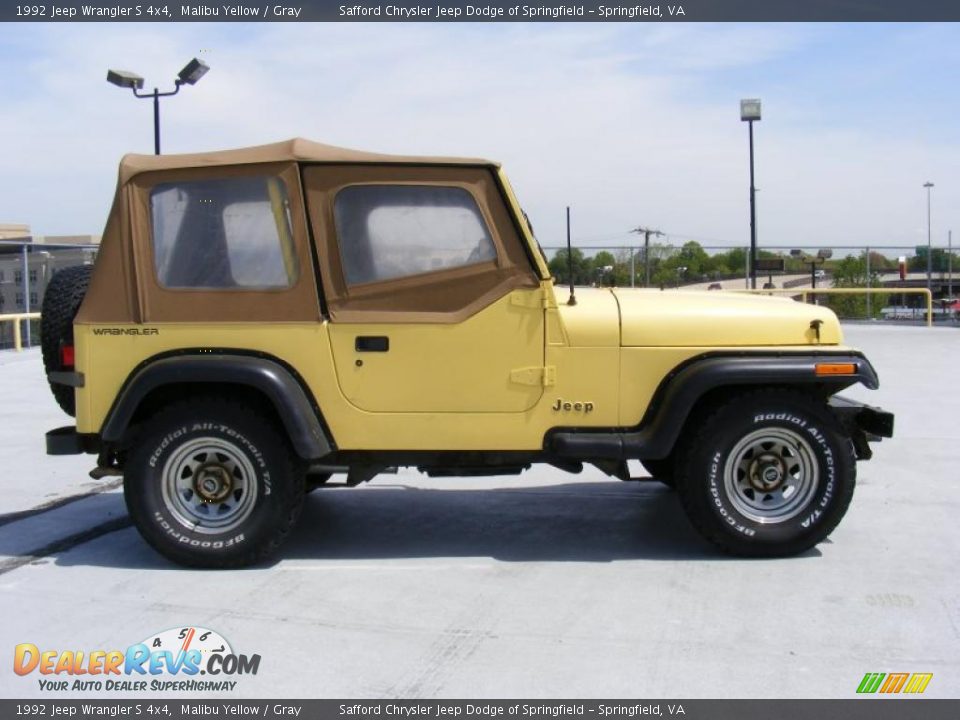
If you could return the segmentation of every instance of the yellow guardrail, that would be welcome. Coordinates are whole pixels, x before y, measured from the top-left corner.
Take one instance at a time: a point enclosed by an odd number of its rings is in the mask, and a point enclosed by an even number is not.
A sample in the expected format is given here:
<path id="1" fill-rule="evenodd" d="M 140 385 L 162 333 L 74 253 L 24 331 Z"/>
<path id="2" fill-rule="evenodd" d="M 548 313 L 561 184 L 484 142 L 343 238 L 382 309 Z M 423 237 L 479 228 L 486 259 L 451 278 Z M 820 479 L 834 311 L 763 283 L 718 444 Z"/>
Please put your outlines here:
<path id="1" fill-rule="evenodd" d="M 922 295 L 926 297 L 926 306 L 927 326 L 931 327 L 933 323 L 933 300 L 932 293 L 929 289 L 923 288 L 829 288 L 822 289 L 804 288 L 778 288 L 758 289 L 736 288 L 725 291 L 730 292 L 741 292 L 761 294 L 784 294 L 794 296 L 801 295 L 801 302 L 807 302 L 809 295 L 850 294 L 862 294 L 902 295 L 909 294 Z"/>
<path id="2" fill-rule="evenodd" d="M 14 334 L 14 347 L 16 351 L 22 351 L 22 342 L 20 321 L 27 320 L 40 319 L 41 313 L 36 312 L 32 313 L 0 314 L 0 323 L 8 321 L 13 322 Z"/>

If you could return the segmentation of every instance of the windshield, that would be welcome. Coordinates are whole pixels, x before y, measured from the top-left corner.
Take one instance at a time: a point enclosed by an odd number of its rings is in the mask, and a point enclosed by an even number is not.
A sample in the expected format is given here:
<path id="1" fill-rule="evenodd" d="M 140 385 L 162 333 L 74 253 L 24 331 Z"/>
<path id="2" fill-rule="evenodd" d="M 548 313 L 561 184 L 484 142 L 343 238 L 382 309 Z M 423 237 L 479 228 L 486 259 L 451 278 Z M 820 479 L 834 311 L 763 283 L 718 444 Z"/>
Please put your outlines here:
<path id="1" fill-rule="evenodd" d="M 545 266 L 549 266 L 549 264 L 545 254 L 538 240 L 533 226 L 526 211 L 521 208 L 522 213 L 528 229 L 536 244 L 537 249 Z"/>

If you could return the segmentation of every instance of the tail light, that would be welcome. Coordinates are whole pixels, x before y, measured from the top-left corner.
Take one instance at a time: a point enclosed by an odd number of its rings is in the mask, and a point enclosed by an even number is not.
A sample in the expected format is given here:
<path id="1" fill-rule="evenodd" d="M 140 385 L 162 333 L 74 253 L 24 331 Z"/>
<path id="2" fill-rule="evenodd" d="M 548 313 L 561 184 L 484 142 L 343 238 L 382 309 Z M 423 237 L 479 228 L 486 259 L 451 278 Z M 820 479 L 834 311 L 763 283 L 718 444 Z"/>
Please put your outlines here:
<path id="1" fill-rule="evenodd" d="M 63 345 L 60 350 L 60 358 L 62 367 L 66 369 L 72 369 L 75 364 L 75 350 L 73 345 Z"/>

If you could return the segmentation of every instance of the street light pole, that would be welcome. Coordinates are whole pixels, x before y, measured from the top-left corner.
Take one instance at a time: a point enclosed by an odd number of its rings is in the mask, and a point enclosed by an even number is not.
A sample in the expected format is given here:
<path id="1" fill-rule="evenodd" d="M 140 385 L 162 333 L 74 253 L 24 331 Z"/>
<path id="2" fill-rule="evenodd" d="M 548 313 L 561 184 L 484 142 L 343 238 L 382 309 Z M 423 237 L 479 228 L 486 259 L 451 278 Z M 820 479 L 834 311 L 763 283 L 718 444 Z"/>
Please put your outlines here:
<path id="1" fill-rule="evenodd" d="M 158 88 L 154 88 L 153 92 L 143 93 L 138 92 L 144 86 L 144 78 L 129 71 L 108 70 L 107 81 L 119 87 L 131 89 L 135 97 L 143 99 L 148 98 L 153 98 L 154 142 L 155 154 L 160 155 L 160 123 L 159 98 L 172 96 L 177 94 L 183 85 L 194 85 L 205 75 L 209 68 L 204 62 L 194 58 L 181 70 L 175 82 L 174 90 L 161 93 Z"/>
<path id="2" fill-rule="evenodd" d="M 757 246 L 755 198 L 754 148 L 753 131 L 753 122 L 761 120 L 761 103 L 759 99 L 745 99 L 740 102 L 741 110 L 741 120 L 748 122 L 749 136 L 750 189 L 750 232 L 751 236 L 749 273 L 751 289 L 756 289 L 756 268 Z"/>
<path id="3" fill-rule="evenodd" d="M 952 301 L 953 297 L 952 267 L 952 229 L 948 233 L 948 296 Z"/>
<path id="4" fill-rule="evenodd" d="M 750 261 L 750 274 L 751 288 L 756 289 L 756 259 L 757 255 L 756 238 L 756 216 L 754 162 L 753 120 L 748 121 L 749 133 L 750 182 L 750 226 L 751 238 Z"/>
<path id="5" fill-rule="evenodd" d="M 932 252 L 931 229 L 931 189 L 935 185 L 928 181 L 923 186 L 927 191 L 927 209 L 928 231 L 927 271 L 927 290 L 930 291 L 932 286 Z"/>
<path id="6" fill-rule="evenodd" d="M 160 156 L 160 122 L 159 97 L 169 97 L 177 94 L 181 86 L 181 82 L 178 79 L 174 90 L 162 93 L 156 88 L 150 93 L 138 93 L 136 88 L 133 88 L 134 95 L 138 98 L 153 98 L 154 137 L 155 154 Z"/>
<path id="7" fill-rule="evenodd" d="M 161 153 L 160 148 L 160 129 L 159 92 L 155 87 L 153 94 L 154 135 L 155 155 L 159 155 Z M 176 89 L 179 90 L 179 84 Z"/>

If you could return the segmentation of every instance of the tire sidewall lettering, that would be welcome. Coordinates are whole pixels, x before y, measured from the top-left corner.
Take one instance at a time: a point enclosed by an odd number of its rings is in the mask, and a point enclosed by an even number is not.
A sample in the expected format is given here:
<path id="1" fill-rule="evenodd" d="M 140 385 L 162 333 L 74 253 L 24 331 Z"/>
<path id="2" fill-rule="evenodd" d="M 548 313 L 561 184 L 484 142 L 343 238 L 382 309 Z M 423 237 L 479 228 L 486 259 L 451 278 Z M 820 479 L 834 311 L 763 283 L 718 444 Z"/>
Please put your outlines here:
<path id="1" fill-rule="evenodd" d="M 270 495 L 272 490 L 272 483 L 268 465 L 261 451 L 246 436 L 227 425 L 220 423 L 195 423 L 189 428 L 184 425 L 167 434 L 154 449 L 150 456 L 148 463 L 150 467 L 156 469 L 165 450 L 169 449 L 176 440 L 183 438 L 190 433 L 218 433 L 242 446 L 257 468 L 260 482 L 263 486 L 263 495 Z"/>
<path id="2" fill-rule="evenodd" d="M 209 540 L 202 540 L 197 536 L 192 537 L 179 530 L 159 511 L 155 511 L 153 517 L 158 526 L 169 536 L 179 543 L 194 548 L 217 550 L 226 549 L 243 542 L 246 538 L 243 532 L 227 539 Z"/>
<path id="3" fill-rule="evenodd" d="M 734 532 L 746 538 L 759 539 L 788 532 L 808 532 L 824 520 L 835 494 L 838 480 L 835 453 L 828 436 L 819 426 L 816 419 L 794 412 L 777 410 L 752 413 L 751 421 L 742 432 L 725 439 L 722 446 L 714 446 L 706 453 L 708 504 L 724 525 Z M 785 521 L 777 523 L 759 523 L 740 514 L 730 502 L 725 488 L 723 475 L 729 454 L 740 437 L 759 428 L 786 428 L 806 437 L 813 452 L 813 458 L 818 470 L 818 484 L 813 496 L 800 513 Z"/>
<path id="4" fill-rule="evenodd" d="M 179 424 L 165 434 L 149 451 L 147 465 L 150 470 L 146 490 L 155 498 L 152 503 L 154 508 L 148 517 L 158 530 L 179 546 L 202 552 L 215 553 L 229 551 L 246 542 L 251 531 L 247 528 L 235 528 L 227 535 L 192 532 L 171 516 L 162 499 L 160 488 L 163 481 L 162 469 L 167 458 L 181 444 L 196 437 L 211 436 L 229 441 L 251 461 L 257 474 L 258 497 L 252 514 L 248 521 L 256 524 L 258 516 L 263 514 L 269 497 L 272 493 L 272 483 L 268 461 L 261 450 L 241 431 L 223 422 L 194 422 Z"/>

